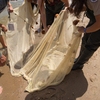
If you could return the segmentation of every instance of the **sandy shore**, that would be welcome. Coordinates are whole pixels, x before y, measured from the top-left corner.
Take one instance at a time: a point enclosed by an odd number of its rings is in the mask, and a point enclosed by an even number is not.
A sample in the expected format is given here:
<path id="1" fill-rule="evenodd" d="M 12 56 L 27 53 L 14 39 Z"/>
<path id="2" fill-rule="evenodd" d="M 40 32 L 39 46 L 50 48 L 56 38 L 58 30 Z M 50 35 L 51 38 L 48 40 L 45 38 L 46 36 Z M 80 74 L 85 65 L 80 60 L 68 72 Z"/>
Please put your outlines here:
<path id="1" fill-rule="evenodd" d="M 71 71 L 69 75 L 67 75 L 63 81 L 59 85 L 47 87 L 46 89 L 32 93 L 25 92 L 25 88 L 27 85 L 27 81 L 21 77 L 14 77 L 11 75 L 9 67 L 5 65 L 6 66 L 0 67 L 0 86 L 4 87 L 3 88 L 3 91 L 1 95 L 0 93 L 0 100 L 100 100 L 100 94 L 99 96 L 100 88 L 100 70 L 99 66 L 100 58 L 100 49 L 98 49 L 91 59 L 90 59 L 88 63 L 86 63 L 83 69 L 84 70 Z M 40 38 L 37 34 L 36 37 L 37 45 L 42 38 L 43 36 L 43 34 Z"/>

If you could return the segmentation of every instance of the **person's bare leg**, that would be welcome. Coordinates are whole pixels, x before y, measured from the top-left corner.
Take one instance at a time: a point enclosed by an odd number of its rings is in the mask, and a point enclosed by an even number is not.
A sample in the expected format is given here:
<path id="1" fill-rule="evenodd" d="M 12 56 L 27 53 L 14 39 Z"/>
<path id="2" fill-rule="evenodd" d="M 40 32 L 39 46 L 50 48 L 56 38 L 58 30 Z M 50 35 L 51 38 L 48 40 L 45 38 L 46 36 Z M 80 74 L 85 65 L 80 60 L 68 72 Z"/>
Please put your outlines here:
<path id="1" fill-rule="evenodd" d="M 2 35 L 0 35 L 0 43 L 2 44 L 3 48 L 7 48 L 7 46 Z"/>
<path id="2" fill-rule="evenodd" d="M 3 90 L 2 86 L 0 86 L 0 94 L 1 94 Z"/>

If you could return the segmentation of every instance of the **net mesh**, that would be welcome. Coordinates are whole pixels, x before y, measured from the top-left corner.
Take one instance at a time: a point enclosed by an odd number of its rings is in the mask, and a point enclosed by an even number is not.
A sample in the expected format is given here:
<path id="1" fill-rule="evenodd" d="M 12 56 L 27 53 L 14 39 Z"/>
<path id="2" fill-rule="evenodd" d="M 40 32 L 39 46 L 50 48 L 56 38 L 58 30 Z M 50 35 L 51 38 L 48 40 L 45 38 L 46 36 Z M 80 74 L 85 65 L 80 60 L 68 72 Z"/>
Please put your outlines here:
<path id="1" fill-rule="evenodd" d="M 44 88 L 51 85 L 55 85 L 61 82 L 64 78 L 71 70 L 73 63 L 75 59 L 76 53 L 80 42 L 81 34 L 77 31 L 76 26 L 73 25 L 73 20 L 75 20 L 75 19 L 68 11 L 64 10 L 59 14 L 59 15 L 50 28 L 44 37 L 40 42 L 36 49 L 35 49 L 33 54 L 31 58 L 27 63 L 21 70 L 20 72 L 27 80 L 29 84 L 28 85 L 26 88 L 26 90 L 30 92 L 43 89 Z"/>
<path id="2" fill-rule="evenodd" d="M 36 17 L 35 19 L 32 9 L 31 4 L 25 0 L 25 2 L 19 7 L 14 9 L 14 12 L 10 14 L 10 20 L 8 20 L 8 26 L 12 24 L 13 24 L 14 28 L 14 30 L 8 30 L 6 34 L 6 38 L 8 51 L 8 55 L 10 63 L 11 74 L 15 76 L 19 76 L 20 69 L 24 66 L 27 61 L 29 57 L 29 56 L 33 50 L 33 46 L 35 38 L 34 31 L 35 33 L 35 31 L 34 27 L 32 27 L 35 22 Z M 12 27 L 9 28 L 12 29 Z"/>
<path id="3" fill-rule="evenodd" d="M 34 24 L 36 21 L 37 16 L 34 16 L 30 3 L 26 2 L 28 1 L 26 0 L 25 1 L 21 7 L 15 9 L 14 11 L 15 12 L 11 14 L 11 21 L 14 25 L 14 31 L 8 31 L 6 37 L 8 48 L 8 55 L 10 62 L 11 75 L 18 76 L 22 75 L 28 82 L 28 86 L 26 87 L 26 91 L 32 92 L 38 90 L 40 90 L 47 87 L 47 86 L 54 85 L 55 85 L 61 82 L 68 73 L 70 72 L 74 62 L 75 57 L 77 52 L 81 37 L 81 35 L 77 30 L 76 26 L 72 24 L 75 19 L 72 14 L 70 14 L 66 9 L 60 12 L 59 16 L 56 18 L 54 22 L 36 48 L 34 49 L 35 36 L 34 34 L 35 30 L 34 28 Z M 33 28 L 31 27 L 32 25 L 33 27 Z"/>

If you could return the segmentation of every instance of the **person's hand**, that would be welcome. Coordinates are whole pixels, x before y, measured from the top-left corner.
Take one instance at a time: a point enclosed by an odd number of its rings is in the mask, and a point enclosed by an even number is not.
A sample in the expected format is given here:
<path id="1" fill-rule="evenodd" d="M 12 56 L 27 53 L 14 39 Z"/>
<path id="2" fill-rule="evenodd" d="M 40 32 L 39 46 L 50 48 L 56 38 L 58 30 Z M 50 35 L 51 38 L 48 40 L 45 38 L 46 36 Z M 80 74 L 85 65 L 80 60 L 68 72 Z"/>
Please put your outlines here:
<path id="1" fill-rule="evenodd" d="M 13 7 L 11 5 L 9 8 L 8 6 L 8 10 L 11 14 L 13 11 Z"/>
<path id="2" fill-rule="evenodd" d="M 55 18 L 57 18 L 59 15 L 60 14 L 55 14 Z"/>
<path id="3" fill-rule="evenodd" d="M 85 28 L 82 26 L 78 26 L 77 28 L 80 33 L 84 33 Z"/>
<path id="4" fill-rule="evenodd" d="M 47 32 L 50 27 L 50 25 L 49 25 L 44 28 L 45 34 Z"/>
<path id="5" fill-rule="evenodd" d="M 3 32 L 7 32 L 7 29 L 5 25 L 1 25 L 2 30 Z"/>
<path id="6" fill-rule="evenodd" d="M 13 8 L 11 4 L 9 2 L 8 5 L 8 10 L 11 14 L 13 12 Z"/>

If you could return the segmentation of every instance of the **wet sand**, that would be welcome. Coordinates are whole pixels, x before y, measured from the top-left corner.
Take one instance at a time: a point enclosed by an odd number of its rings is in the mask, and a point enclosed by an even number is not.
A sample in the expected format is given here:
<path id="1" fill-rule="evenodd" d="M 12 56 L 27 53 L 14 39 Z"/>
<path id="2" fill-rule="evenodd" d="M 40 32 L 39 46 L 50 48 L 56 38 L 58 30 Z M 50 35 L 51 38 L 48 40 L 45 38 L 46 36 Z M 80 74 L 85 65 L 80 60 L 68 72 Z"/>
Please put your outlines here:
<path id="1" fill-rule="evenodd" d="M 100 59 L 100 49 L 98 49 L 91 59 L 90 59 L 88 63 L 86 63 L 83 69 L 84 70 L 71 71 L 69 75 L 67 75 L 63 81 L 59 84 L 55 86 L 51 86 L 46 88 L 46 89 L 39 91 L 31 93 L 25 92 L 25 88 L 27 85 L 28 84 L 26 80 L 22 77 L 15 77 L 11 75 L 9 67 L 5 65 L 6 66 L 0 67 L 0 86 L 4 87 L 3 88 L 3 91 L 1 95 L 0 93 L 0 100 L 100 100 L 100 94 L 99 96 L 100 88 L 100 67 L 99 69 L 100 63 L 99 65 Z M 36 43 L 38 44 L 40 40 L 41 40 L 43 36 L 40 37 L 39 38 L 37 34 L 36 41 L 37 41 Z"/>

